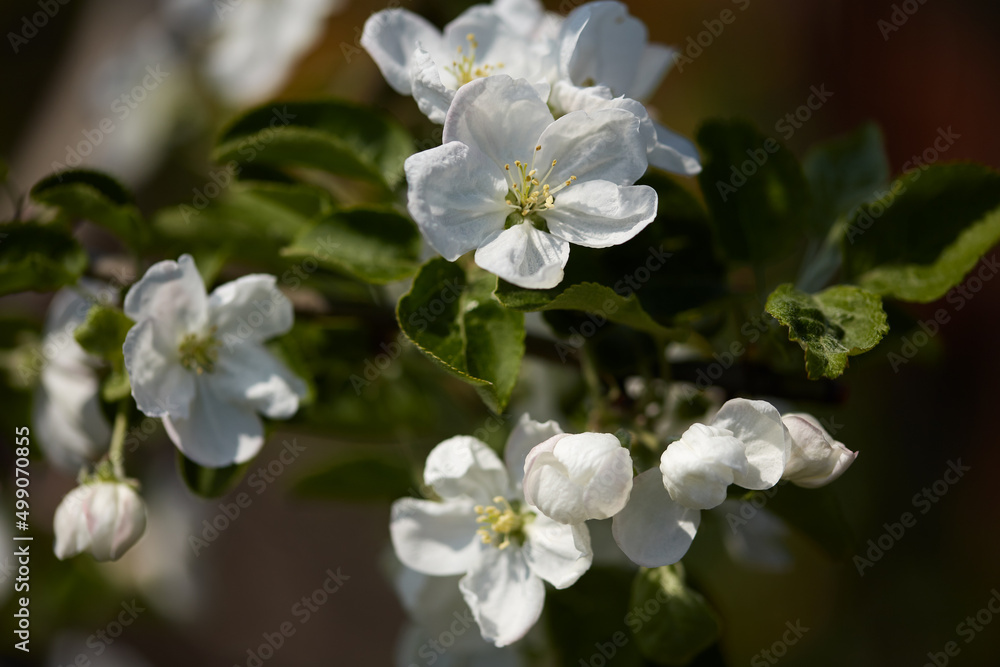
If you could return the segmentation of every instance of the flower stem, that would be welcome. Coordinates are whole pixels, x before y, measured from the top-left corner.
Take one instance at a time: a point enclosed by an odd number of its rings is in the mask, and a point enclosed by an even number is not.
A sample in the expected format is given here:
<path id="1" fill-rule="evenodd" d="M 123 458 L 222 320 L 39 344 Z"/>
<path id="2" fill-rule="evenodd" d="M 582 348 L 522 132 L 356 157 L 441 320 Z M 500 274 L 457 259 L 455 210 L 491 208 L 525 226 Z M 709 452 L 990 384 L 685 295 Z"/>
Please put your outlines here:
<path id="1" fill-rule="evenodd" d="M 130 414 L 130 399 L 127 398 L 119 401 L 112 434 L 108 457 L 112 465 L 115 476 L 120 480 L 124 480 L 126 476 L 124 466 L 124 442 Z"/>

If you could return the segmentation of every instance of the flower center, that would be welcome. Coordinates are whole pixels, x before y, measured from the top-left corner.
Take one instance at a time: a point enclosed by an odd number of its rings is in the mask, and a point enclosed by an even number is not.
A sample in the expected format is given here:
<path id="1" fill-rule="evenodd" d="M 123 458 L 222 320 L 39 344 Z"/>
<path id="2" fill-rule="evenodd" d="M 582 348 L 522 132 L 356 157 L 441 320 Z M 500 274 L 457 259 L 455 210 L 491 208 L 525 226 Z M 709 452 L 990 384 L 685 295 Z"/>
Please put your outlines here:
<path id="1" fill-rule="evenodd" d="M 552 188 L 548 181 L 557 163 L 554 159 L 544 176 L 538 177 L 538 171 L 534 165 L 536 156 L 541 149 L 539 144 L 535 150 L 530 164 L 519 160 L 515 161 L 514 168 L 509 164 L 505 164 L 505 173 L 509 187 L 509 191 L 506 200 L 509 206 L 520 210 L 521 215 L 526 218 L 536 213 L 555 207 L 555 194 L 569 186 L 578 178 L 574 175 Z"/>
<path id="2" fill-rule="evenodd" d="M 503 496 L 497 496 L 492 500 L 500 506 L 492 505 L 486 506 L 478 505 L 474 508 L 477 514 L 477 522 L 485 525 L 476 531 L 484 544 L 490 544 L 501 550 L 505 549 L 510 546 L 512 536 L 519 546 L 525 539 L 523 528 L 532 515 L 520 514 Z"/>
<path id="3" fill-rule="evenodd" d="M 213 372 L 218 356 L 219 342 L 214 336 L 218 328 L 214 326 L 209 329 L 208 333 L 202 336 L 192 333 L 185 335 L 181 341 L 179 348 L 180 362 L 183 367 L 200 375 L 205 372 Z"/>
<path id="4" fill-rule="evenodd" d="M 455 78 L 459 87 L 478 78 L 483 78 L 495 74 L 497 70 L 505 68 L 502 62 L 494 66 L 487 64 L 476 65 L 476 51 L 478 43 L 473 33 L 469 33 L 466 38 L 469 46 L 467 54 L 461 45 L 457 47 L 458 59 L 453 61 L 450 67 L 446 67 L 443 69 Z"/>

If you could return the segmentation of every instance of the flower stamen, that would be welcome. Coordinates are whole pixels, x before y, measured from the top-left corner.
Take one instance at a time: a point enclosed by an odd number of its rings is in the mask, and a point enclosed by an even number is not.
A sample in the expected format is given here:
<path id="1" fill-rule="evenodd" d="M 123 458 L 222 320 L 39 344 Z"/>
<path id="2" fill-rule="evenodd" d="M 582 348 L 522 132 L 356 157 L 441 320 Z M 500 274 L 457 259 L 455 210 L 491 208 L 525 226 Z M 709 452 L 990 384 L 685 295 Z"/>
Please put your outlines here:
<path id="1" fill-rule="evenodd" d="M 501 496 L 496 496 L 493 500 L 499 507 L 495 505 L 483 506 L 478 504 L 474 509 L 477 515 L 477 522 L 486 525 L 476 531 L 483 543 L 492 545 L 502 551 L 510 546 L 512 534 L 519 543 L 523 541 L 522 530 L 525 522 L 523 517 L 518 513 L 506 499 Z"/>
<path id="2" fill-rule="evenodd" d="M 533 153 L 531 164 L 524 163 L 519 160 L 515 161 L 514 165 L 517 175 L 512 172 L 510 163 L 505 165 L 505 174 L 510 192 L 507 198 L 508 205 L 518 210 L 523 218 L 527 218 L 535 213 L 555 207 L 555 194 L 578 179 L 575 175 L 554 187 L 549 186 L 548 181 L 558 161 L 553 159 L 548 170 L 544 176 L 538 177 L 538 170 L 534 166 L 535 158 L 542 147 L 537 145 Z"/>
<path id="3" fill-rule="evenodd" d="M 218 356 L 219 341 L 214 337 L 218 327 L 212 326 L 204 336 L 193 333 L 186 334 L 182 339 L 178 349 L 180 357 L 181 366 L 200 375 L 206 372 L 213 372 Z"/>
<path id="4" fill-rule="evenodd" d="M 500 62 L 495 65 L 485 64 L 476 65 L 476 51 L 478 47 L 478 41 L 473 33 L 469 33 L 466 37 L 468 44 L 468 54 L 460 44 L 457 48 L 458 60 L 453 60 L 451 66 L 443 69 L 455 78 L 459 87 L 475 79 L 484 78 L 496 73 L 496 70 L 504 69 L 504 63 Z"/>

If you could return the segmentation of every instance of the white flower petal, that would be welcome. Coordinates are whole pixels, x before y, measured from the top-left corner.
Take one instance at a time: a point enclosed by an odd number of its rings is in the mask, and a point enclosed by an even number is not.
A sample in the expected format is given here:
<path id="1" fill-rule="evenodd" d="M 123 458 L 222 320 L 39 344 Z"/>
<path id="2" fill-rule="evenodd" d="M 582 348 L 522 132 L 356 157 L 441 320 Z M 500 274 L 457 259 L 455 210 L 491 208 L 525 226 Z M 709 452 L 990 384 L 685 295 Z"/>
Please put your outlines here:
<path id="1" fill-rule="evenodd" d="M 182 334 L 201 330 L 208 319 L 207 298 L 204 283 L 190 255 L 184 254 L 176 262 L 169 260 L 158 262 L 151 267 L 140 280 L 131 286 L 124 300 L 124 313 L 137 322 L 150 318 L 159 320 L 164 340 L 176 340 L 179 344 Z"/>
<path id="2" fill-rule="evenodd" d="M 782 477 L 804 488 L 816 488 L 826 485 L 840 477 L 854 461 L 858 453 L 850 450 L 842 443 L 833 439 L 816 418 L 806 413 L 791 413 L 783 416 L 782 421 L 788 431 L 791 441 L 790 455 Z"/>
<path id="3" fill-rule="evenodd" d="M 390 534 L 397 557 L 408 567 L 424 574 L 440 576 L 465 573 L 478 562 L 481 544 L 476 532 L 479 527 L 471 500 L 454 500 L 439 502 L 410 498 L 404 498 L 393 502 L 390 523 Z"/>
<path id="4" fill-rule="evenodd" d="M 524 477 L 525 459 L 532 448 L 554 436 L 563 432 L 558 423 L 552 420 L 545 422 L 539 422 L 532 420 L 528 414 L 523 414 L 511 432 L 506 443 L 504 451 L 504 458 L 514 488 L 520 488 Z"/>
<path id="5" fill-rule="evenodd" d="M 306 385 L 269 351 L 257 343 L 247 341 L 221 352 L 213 372 L 205 375 L 206 381 L 212 384 L 217 395 L 228 402 L 248 406 L 272 419 L 286 419 L 292 417 L 298 410 L 300 399 L 306 395 Z"/>
<path id="6" fill-rule="evenodd" d="M 446 499 L 469 498 L 490 506 L 496 496 L 509 496 L 511 491 L 507 469 L 495 452 L 482 441 L 470 436 L 455 436 L 440 443 L 430 452 L 425 462 L 424 483 L 433 488 L 438 495 Z"/>
<path id="7" fill-rule="evenodd" d="M 64 498 L 57 509 L 54 524 L 56 537 L 54 547 L 57 557 L 62 560 L 88 550 L 97 561 L 117 560 L 137 542 L 144 532 L 146 524 L 146 514 L 145 505 L 135 490 L 125 484 L 114 482 L 101 482 L 77 487 Z"/>
<path id="8" fill-rule="evenodd" d="M 564 435 L 556 436 L 538 445 L 529 453 L 525 465 L 524 491 L 526 500 L 546 516 L 560 523 L 572 524 L 594 519 L 606 519 L 620 511 L 626 504 L 632 485 L 632 462 L 629 453 L 613 434 L 584 433 L 570 436 Z"/>
<path id="9" fill-rule="evenodd" d="M 593 557 L 589 531 L 585 523 L 573 524 L 565 524 L 554 521 L 543 515 L 536 515 L 535 519 L 526 526 L 526 541 L 522 548 L 524 556 L 530 568 L 535 574 L 559 589 L 567 588 L 576 582 L 591 566 Z"/>
<path id="10" fill-rule="evenodd" d="M 545 589 L 542 580 L 531 571 L 520 549 L 513 548 L 501 550 L 482 544 L 480 560 L 458 584 L 480 628 L 483 638 L 499 646 L 506 646 L 524 637 L 540 617 L 544 604 Z"/>
<path id="11" fill-rule="evenodd" d="M 652 122 L 655 132 L 655 143 L 648 155 L 649 165 L 671 172 L 686 175 L 695 175 L 701 172 L 700 156 L 694 143 L 688 139 L 659 124 Z"/>
<path id="12" fill-rule="evenodd" d="M 607 85 L 617 95 L 629 93 L 647 46 L 648 34 L 646 27 L 641 21 L 629 15 L 626 5 L 618 2 L 589 2 L 573 10 L 567 17 L 563 25 L 560 40 L 560 73 L 576 85 Z"/>
<path id="13" fill-rule="evenodd" d="M 92 485 L 93 490 L 84 500 L 82 507 L 91 536 L 89 550 L 97 561 L 113 561 L 121 557 L 143 534 L 146 524 L 146 516 L 145 505 L 136 492 L 125 484 L 115 483 L 100 483 Z"/>
<path id="14" fill-rule="evenodd" d="M 545 211 L 544 216 L 552 235 L 578 245 L 595 248 L 603 248 L 621 244 L 631 239 L 656 218 L 658 199 L 656 191 L 648 186 L 620 186 L 607 181 L 589 181 L 570 186 L 557 195 L 554 207 Z"/>
<path id="15" fill-rule="evenodd" d="M 61 467 L 75 472 L 87 462 L 96 460 L 108 449 L 111 435 L 111 428 L 101 409 L 99 394 L 100 386 L 95 372 L 87 366 L 58 365 L 51 363 L 40 374 L 40 382 L 35 391 L 32 406 L 32 419 L 35 435 L 47 457 Z"/>
<path id="16" fill-rule="evenodd" d="M 526 463 L 526 472 L 524 480 L 524 492 L 526 501 L 538 508 L 542 514 L 562 524 L 580 523 L 588 518 L 584 502 L 584 487 L 571 479 L 565 467 L 552 452 L 552 444 L 544 443 L 533 450 Z M 552 439 L 563 439 L 570 436 L 563 434 Z"/>
<path id="17" fill-rule="evenodd" d="M 232 347 L 242 341 L 263 341 L 286 333 L 293 327 L 294 315 L 292 303 L 276 286 L 276 276 L 264 274 L 249 274 L 219 286 L 208 297 L 208 325 L 218 327 L 214 337 L 227 347 Z"/>
<path id="18" fill-rule="evenodd" d="M 163 417 L 163 423 L 168 436 L 185 456 L 201 466 L 216 468 L 242 463 L 254 457 L 264 444 L 263 429 L 260 419 L 251 407 L 234 404 L 219 396 L 212 382 L 203 376 L 195 376 L 196 396 L 191 403 L 187 420 L 172 413 Z"/>
<path id="19" fill-rule="evenodd" d="M 82 512 L 82 506 L 85 498 L 92 492 L 88 486 L 78 486 L 63 498 L 56 510 L 54 518 L 54 552 L 59 560 L 64 560 L 72 557 L 87 550 L 91 543 L 90 533 L 87 529 L 87 524 Z"/>
<path id="20" fill-rule="evenodd" d="M 505 220 L 511 210 L 504 202 L 508 188 L 502 172 L 478 150 L 456 141 L 410 156 L 404 164 L 408 184 L 408 210 L 433 248 L 449 261 L 453 261 L 470 250 L 476 249 L 492 234 L 503 230 Z"/>
<path id="21" fill-rule="evenodd" d="M 508 27 L 525 36 L 530 36 L 545 18 L 545 8 L 539 0 L 493 0 L 491 6 L 497 16 L 506 23 Z"/>
<path id="22" fill-rule="evenodd" d="M 148 416 L 161 417 L 170 414 L 181 419 L 187 418 L 190 405 L 195 395 L 194 374 L 180 366 L 177 343 L 165 335 L 170 328 L 162 325 L 158 319 L 144 319 L 128 331 L 123 346 L 124 361 L 131 384 L 131 392 L 139 409 Z"/>
<path id="23" fill-rule="evenodd" d="M 515 80 L 506 75 L 496 75 L 470 82 L 459 89 L 448 113 L 443 132 L 443 143 L 457 141 L 478 149 L 497 165 L 502 179 L 505 164 L 514 168 L 515 161 L 531 162 L 540 136 L 553 120 L 552 114 L 538 92 L 528 81 L 521 79 Z M 504 195 L 507 189 L 505 180 Z"/>
<path id="24" fill-rule="evenodd" d="M 592 111 L 574 111 L 556 120 L 543 131 L 537 142 L 542 147 L 536 158 L 535 166 L 543 165 L 538 172 L 543 173 L 554 160 L 558 161 L 547 181 L 553 188 L 575 175 L 579 181 L 566 189 L 562 194 L 576 187 L 580 182 L 596 180 L 609 181 L 618 185 L 631 185 L 644 174 L 647 168 L 647 145 L 639 131 L 640 121 L 632 111 L 619 108 L 608 108 Z"/>
<path id="25" fill-rule="evenodd" d="M 410 78 L 410 69 L 414 52 L 418 46 L 431 50 L 441 49 L 441 33 L 426 19 L 405 9 L 389 9 L 375 13 L 366 21 L 360 41 L 362 46 L 369 53 L 390 86 L 399 93 L 405 95 L 411 93 Z"/>
<path id="26" fill-rule="evenodd" d="M 687 552 L 700 525 L 701 511 L 687 508 L 672 500 L 663 485 L 659 470 L 653 468 L 642 473 L 635 478 L 629 501 L 623 511 L 614 516 L 612 526 L 615 541 L 630 560 L 641 566 L 656 567 L 677 563 Z"/>
<path id="27" fill-rule="evenodd" d="M 409 72 L 413 97 L 422 113 L 435 123 L 443 124 L 454 97 L 455 91 L 446 87 L 441 79 L 439 68 L 430 53 L 423 49 L 417 49 L 413 56 Z"/>
<path id="28" fill-rule="evenodd" d="M 476 264 L 509 282 L 527 289 L 544 289 L 555 287 L 563 279 L 563 271 L 569 256 L 569 244 L 565 241 L 535 228 L 529 221 L 493 234 L 480 246 L 475 255 Z"/>
<path id="29" fill-rule="evenodd" d="M 726 430 L 702 424 L 694 424 L 676 441 L 670 444 L 661 456 L 660 468 L 663 484 L 674 501 L 691 509 L 709 509 L 717 506 L 725 500 L 728 486 L 733 483 L 737 474 L 744 473 L 747 467 L 743 443 Z"/>
<path id="30" fill-rule="evenodd" d="M 629 97 L 640 100 L 648 100 L 655 92 L 673 64 L 676 50 L 663 44 L 647 44 L 641 56 L 632 81 L 628 89 L 620 92 Z"/>
<path id="31" fill-rule="evenodd" d="M 735 483 L 747 489 L 758 490 L 772 487 L 780 480 L 790 455 L 791 439 L 777 409 L 765 401 L 738 398 L 725 402 L 714 419 L 711 425 L 729 430 L 739 440 L 744 444 L 748 464 L 745 472 L 736 472 Z"/>

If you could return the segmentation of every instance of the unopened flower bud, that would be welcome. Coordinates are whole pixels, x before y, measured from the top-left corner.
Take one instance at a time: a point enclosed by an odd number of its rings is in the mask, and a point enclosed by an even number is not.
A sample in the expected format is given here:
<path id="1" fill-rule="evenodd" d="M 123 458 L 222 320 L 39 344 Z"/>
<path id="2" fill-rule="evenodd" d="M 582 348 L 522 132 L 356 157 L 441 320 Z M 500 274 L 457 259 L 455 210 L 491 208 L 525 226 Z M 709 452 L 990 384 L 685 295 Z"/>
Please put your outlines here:
<path id="1" fill-rule="evenodd" d="M 99 482 L 79 486 L 67 495 L 56 510 L 54 523 L 55 533 L 55 554 L 61 561 L 87 551 L 98 561 L 116 560 L 137 542 L 144 532 L 146 523 L 146 511 L 144 502 L 135 490 L 127 484 L 116 482 Z"/>

